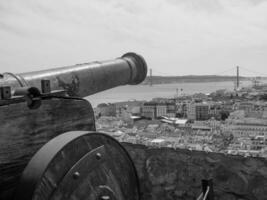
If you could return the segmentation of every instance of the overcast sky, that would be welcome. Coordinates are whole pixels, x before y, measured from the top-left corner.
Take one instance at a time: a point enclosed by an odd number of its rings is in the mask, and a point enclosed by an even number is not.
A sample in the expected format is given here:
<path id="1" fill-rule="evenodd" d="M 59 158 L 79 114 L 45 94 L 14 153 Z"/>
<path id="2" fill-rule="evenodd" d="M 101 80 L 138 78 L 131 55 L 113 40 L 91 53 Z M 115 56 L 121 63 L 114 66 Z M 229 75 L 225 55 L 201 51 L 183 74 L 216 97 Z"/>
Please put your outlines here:
<path id="1" fill-rule="evenodd" d="M 255 73 L 267 74 L 267 0 L 66 0 L 62 1 L 50 0 L 0 0 L 0 72 L 20 72 L 37 70 L 92 61 L 116 58 L 129 51 L 133 51 L 143 55 L 147 61 L 149 68 L 153 69 L 154 74 L 163 75 L 214 74 L 229 74 L 234 73 L 233 69 L 237 64 Z"/>

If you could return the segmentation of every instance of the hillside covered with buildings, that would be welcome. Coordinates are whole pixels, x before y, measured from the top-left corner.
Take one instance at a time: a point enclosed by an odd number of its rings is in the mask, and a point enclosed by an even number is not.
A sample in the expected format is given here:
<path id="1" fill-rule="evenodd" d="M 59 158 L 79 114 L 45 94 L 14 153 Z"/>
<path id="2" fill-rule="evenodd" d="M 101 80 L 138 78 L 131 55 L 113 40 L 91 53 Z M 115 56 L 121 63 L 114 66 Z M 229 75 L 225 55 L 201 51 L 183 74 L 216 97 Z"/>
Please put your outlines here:
<path id="1" fill-rule="evenodd" d="M 235 154 L 244 156 L 267 157 L 267 102 L 263 97 L 265 91 L 264 87 L 259 90 L 247 88 L 237 91 L 230 91 L 222 90 L 206 95 L 201 93 L 192 95 L 182 96 L 170 99 L 162 98 L 156 98 L 149 101 L 135 101 L 119 102 L 111 104 L 99 104 L 95 110 L 98 129 L 108 132 L 121 141 L 164 147 L 179 148 L 212 152 L 217 152 L 227 154 Z"/>

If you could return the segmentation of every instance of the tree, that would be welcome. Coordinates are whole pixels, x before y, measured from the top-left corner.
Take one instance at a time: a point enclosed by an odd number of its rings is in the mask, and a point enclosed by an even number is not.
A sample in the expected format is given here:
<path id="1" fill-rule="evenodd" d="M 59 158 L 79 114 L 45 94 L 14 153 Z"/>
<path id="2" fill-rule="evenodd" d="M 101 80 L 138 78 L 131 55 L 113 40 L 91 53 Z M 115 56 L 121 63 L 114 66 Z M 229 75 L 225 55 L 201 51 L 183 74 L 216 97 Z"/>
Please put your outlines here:
<path id="1" fill-rule="evenodd" d="M 260 100 L 262 100 L 267 101 L 267 94 L 264 94 L 260 96 Z"/>
<path id="2" fill-rule="evenodd" d="M 225 119 L 227 119 L 230 114 L 229 111 L 222 111 L 221 110 L 220 115 L 221 120 L 225 121 Z"/>

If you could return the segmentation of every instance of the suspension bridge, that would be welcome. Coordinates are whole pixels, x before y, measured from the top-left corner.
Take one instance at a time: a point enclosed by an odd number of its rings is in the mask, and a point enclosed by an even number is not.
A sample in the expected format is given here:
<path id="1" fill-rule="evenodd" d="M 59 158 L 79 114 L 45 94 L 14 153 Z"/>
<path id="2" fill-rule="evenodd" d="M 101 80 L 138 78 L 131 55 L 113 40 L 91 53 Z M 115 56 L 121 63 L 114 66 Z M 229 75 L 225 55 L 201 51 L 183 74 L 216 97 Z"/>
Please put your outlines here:
<path id="1" fill-rule="evenodd" d="M 209 73 L 211 74 L 207 76 L 212 76 L 223 77 L 221 76 L 228 77 L 233 77 L 234 85 L 235 89 L 239 89 L 242 85 L 242 81 L 246 80 L 251 82 L 252 86 L 256 87 L 259 86 L 264 83 L 264 80 L 267 80 L 267 73 L 265 73 L 253 70 L 246 67 L 240 66 L 235 66 L 219 72 Z M 154 82 L 154 78 L 155 76 L 168 77 L 180 77 L 173 75 L 171 76 L 165 72 L 162 72 L 158 70 L 154 69 L 149 69 L 149 75 L 148 80 L 150 85 L 152 86 Z M 182 77 L 189 77 L 187 76 L 179 76 Z M 153 73 L 155 74 L 157 75 L 153 75 Z"/>

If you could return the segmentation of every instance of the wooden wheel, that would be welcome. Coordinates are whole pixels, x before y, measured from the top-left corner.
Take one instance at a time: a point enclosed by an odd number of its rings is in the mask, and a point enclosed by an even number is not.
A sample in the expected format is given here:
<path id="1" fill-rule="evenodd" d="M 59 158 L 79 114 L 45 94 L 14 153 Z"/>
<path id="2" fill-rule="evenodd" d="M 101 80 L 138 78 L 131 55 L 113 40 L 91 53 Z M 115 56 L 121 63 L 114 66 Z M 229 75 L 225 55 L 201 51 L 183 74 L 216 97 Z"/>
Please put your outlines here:
<path id="1" fill-rule="evenodd" d="M 53 139 L 43 146 L 33 157 L 23 172 L 19 186 L 15 195 L 15 199 L 50 200 L 64 200 L 68 199 L 83 200 L 139 200 L 139 185 L 136 171 L 132 162 L 125 149 L 113 138 L 103 133 L 79 131 L 65 133 Z"/>

